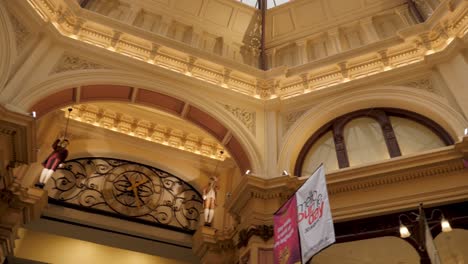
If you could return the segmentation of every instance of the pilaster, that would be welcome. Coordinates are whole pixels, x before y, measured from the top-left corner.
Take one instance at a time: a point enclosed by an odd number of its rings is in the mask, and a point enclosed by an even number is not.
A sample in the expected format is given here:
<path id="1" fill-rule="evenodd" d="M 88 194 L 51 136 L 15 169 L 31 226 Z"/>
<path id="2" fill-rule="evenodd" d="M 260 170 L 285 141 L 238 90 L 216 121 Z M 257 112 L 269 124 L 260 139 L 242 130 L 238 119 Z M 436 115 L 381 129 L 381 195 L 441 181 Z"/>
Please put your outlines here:
<path id="1" fill-rule="evenodd" d="M 332 54 L 340 53 L 343 49 L 340 38 L 340 33 L 338 28 L 333 29 L 328 31 L 328 36 L 330 40 Z"/>
<path id="2" fill-rule="evenodd" d="M 378 41 L 379 39 L 378 33 L 376 31 L 374 25 L 372 21 L 372 17 L 367 17 L 369 18 L 361 19 L 360 21 L 360 25 L 364 32 L 367 40 L 367 43 L 372 43 Z"/>
<path id="3" fill-rule="evenodd" d="M 296 41 L 296 44 L 298 49 L 298 53 L 299 63 L 300 65 L 304 64 L 308 62 L 307 45 L 307 40 L 299 40 L 301 41 Z"/>
<path id="4" fill-rule="evenodd" d="M 268 69 L 271 69 L 275 67 L 276 61 L 276 57 L 275 59 L 276 53 L 276 49 L 274 48 L 273 48 L 266 50 L 265 53 L 267 57 L 267 63 Z"/>
<path id="5" fill-rule="evenodd" d="M 406 26 L 410 26 L 414 24 L 414 22 L 411 17 L 410 11 L 407 5 L 403 5 L 396 8 L 395 9 L 395 13 L 398 15 L 405 25 Z"/>
<path id="6" fill-rule="evenodd" d="M 459 106 L 463 113 L 465 117 L 468 117 L 468 76 L 467 74 L 468 70 L 468 66 L 467 62 L 462 54 L 457 54 L 454 58 L 447 62 L 437 65 L 438 70 L 446 84 Z"/>
<path id="7" fill-rule="evenodd" d="M 141 12 L 142 8 L 138 6 L 133 6 L 133 4 L 130 8 L 129 13 L 130 14 L 126 17 L 125 22 L 129 24 L 133 24 L 135 20 L 138 15 Z"/>

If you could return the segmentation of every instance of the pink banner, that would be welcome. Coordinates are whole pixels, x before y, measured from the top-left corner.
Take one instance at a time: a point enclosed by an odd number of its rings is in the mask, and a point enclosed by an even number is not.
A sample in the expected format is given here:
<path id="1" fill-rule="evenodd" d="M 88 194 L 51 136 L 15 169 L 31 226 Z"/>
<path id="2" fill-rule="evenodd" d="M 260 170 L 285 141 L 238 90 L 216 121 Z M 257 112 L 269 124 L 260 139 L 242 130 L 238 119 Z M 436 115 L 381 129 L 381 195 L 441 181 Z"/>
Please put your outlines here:
<path id="1" fill-rule="evenodd" d="M 288 264 L 301 263 L 301 256 L 297 220 L 297 202 L 295 194 L 293 197 L 276 212 L 273 218 L 274 222 L 274 264 Z"/>

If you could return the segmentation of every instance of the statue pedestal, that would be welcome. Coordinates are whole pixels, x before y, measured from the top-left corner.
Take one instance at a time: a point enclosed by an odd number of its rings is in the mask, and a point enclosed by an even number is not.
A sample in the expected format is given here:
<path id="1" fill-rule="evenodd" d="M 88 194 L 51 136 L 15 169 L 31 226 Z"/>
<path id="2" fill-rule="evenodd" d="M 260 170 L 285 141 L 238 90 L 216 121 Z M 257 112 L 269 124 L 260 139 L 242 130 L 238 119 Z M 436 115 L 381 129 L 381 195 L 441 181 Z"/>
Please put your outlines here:
<path id="1" fill-rule="evenodd" d="M 201 226 L 196 232 L 192 238 L 193 242 L 193 248 L 194 254 L 200 258 L 200 263 L 204 264 L 227 263 L 235 263 L 235 255 L 234 244 L 231 238 L 228 238 L 222 234 L 215 228 L 205 226 Z"/>

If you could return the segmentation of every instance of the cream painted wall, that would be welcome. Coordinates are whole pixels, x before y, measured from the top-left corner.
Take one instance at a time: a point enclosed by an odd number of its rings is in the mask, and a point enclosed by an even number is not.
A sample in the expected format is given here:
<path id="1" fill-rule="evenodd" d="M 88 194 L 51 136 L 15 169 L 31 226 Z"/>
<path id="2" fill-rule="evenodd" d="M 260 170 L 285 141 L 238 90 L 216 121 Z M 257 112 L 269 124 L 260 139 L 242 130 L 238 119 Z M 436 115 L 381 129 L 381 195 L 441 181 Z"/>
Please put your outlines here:
<path id="1" fill-rule="evenodd" d="M 410 244 L 399 238 L 395 237 L 384 237 L 380 238 L 371 239 L 335 244 L 321 252 L 313 258 L 311 264 L 373 264 L 377 263 L 382 264 L 410 264 L 419 263 L 419 256 L 415 249 Z"/>
<path id="2" fill-rule="evenodd" d="M 321 252 L 312 259 L 311 264 L 373 264 L 377 263 L 382 264 L 410 264 L 419 263 L 419 256 L 415 249 L 407 242 L 397 237 L 384 237 L 378 238 L 335 244 Z M 441 259 L 441 263 L 446 264 L 459 264 L 468 262 L 468 253 L 465 248 L 468 242 L 468 230 L 455 229 L 451 232 L 445 233 L 440 233 L 434 240 L 435 245 Z"/>
<path id="3" fill-rule="evenodd" d="M 440 233 L 434 240 L 441 259 L 443 264 L 453 264 L 468 263 L 468 251 L 466 250 L 468 243 L 468 230 L 458 229 L 453 229 L 452 232 L 444 233 Z"/>
<path id="4" fill-rule="evenodd" d="M 146 264 L 152 264 L 156 263 L 167 264 L 180 264 L 188 262 L 179 261 L 122 249 L 102 245 L 80 240 L 23 229 L 19 229 L 19 237 L 16 241 L 15 255 L 16 257 L 56 264 L 102 264 L 106 263 L 119 264 L 127 264 L 131 263 Z"/>

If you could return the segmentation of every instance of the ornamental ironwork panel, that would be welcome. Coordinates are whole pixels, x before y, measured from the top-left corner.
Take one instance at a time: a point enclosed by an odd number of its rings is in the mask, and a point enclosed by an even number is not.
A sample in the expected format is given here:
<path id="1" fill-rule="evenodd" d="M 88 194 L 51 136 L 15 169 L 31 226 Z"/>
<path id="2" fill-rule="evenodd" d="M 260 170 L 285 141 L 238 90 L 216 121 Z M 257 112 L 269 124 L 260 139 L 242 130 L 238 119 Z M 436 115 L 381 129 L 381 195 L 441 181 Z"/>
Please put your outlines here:
<path id="1" fill-rule="evenodd" d="M 149 166 L 128 161 L 109 158 L 96 158 L 81 158 L 67 161 L 62 168 L 57 169 L 52 178 L 51 185 L 48 189 L 50 202 L 82 210 L 113 216 L 120 218 L 189 233 L 193 233 L 197 229 L 203 201 L 199 192 L 190 185 L 179 178 L 164 171 Z"/>

